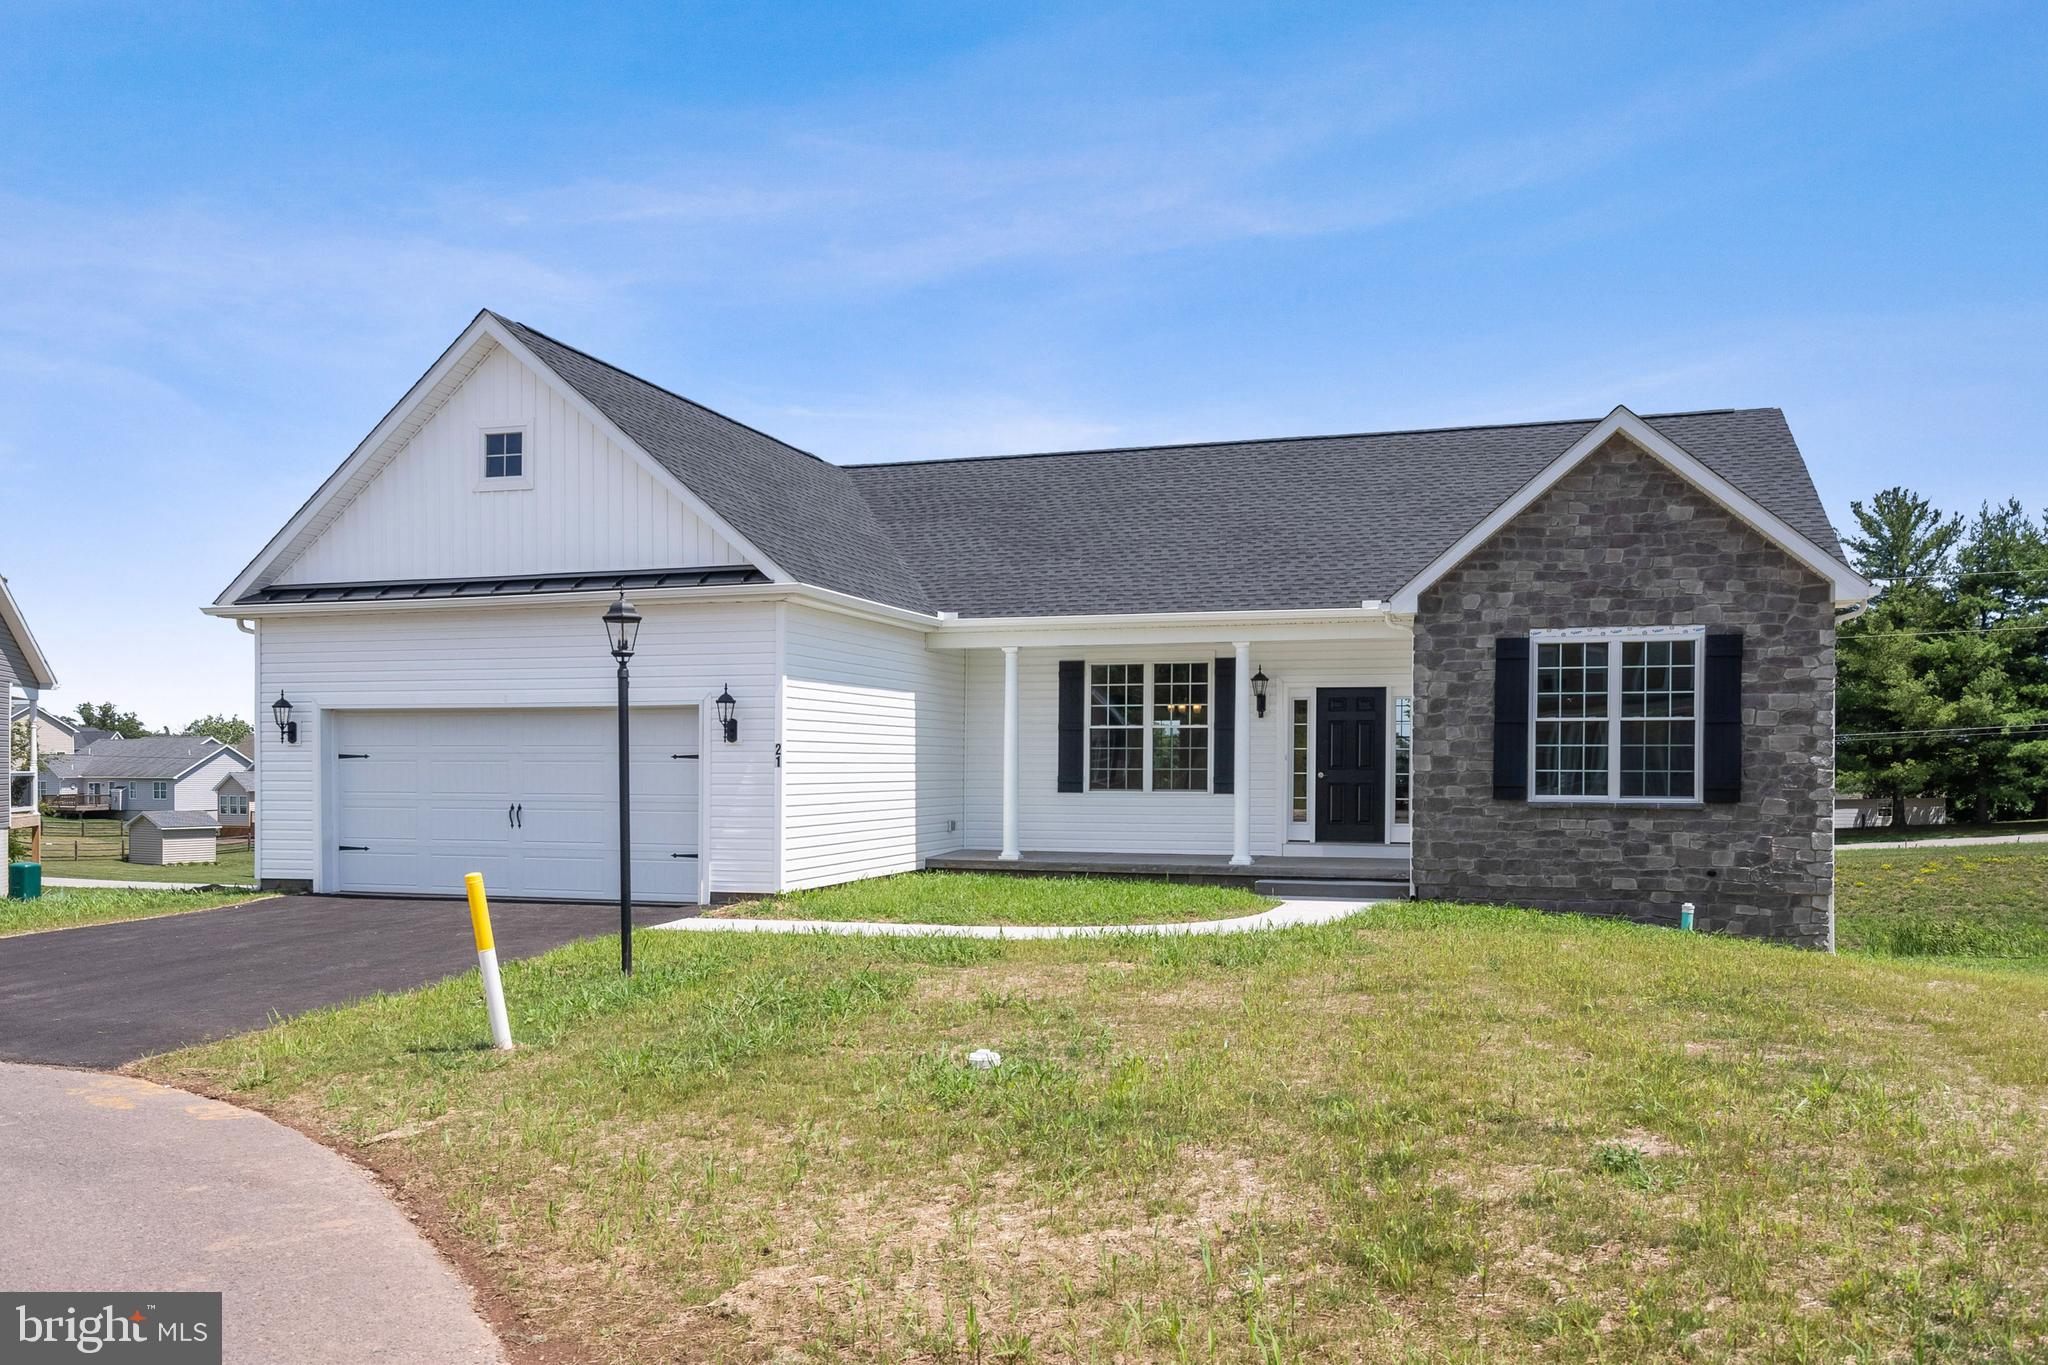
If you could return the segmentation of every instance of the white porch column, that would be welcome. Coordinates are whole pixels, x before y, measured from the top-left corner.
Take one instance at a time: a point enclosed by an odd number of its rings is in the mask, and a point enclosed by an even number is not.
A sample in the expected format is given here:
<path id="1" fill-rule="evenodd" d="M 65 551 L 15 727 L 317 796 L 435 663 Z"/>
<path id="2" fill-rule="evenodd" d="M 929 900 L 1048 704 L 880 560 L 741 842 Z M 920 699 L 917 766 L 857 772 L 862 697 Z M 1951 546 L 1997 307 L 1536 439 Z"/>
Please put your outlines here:
<path id="1" fill-rule="evenodd" d="M 1250 864 L 1251 740 L 1252 720 L 1251 647 L 1249 642 L 1235 642 L 1235 702 L 1233 788 L 1233 850 L 1230 863 L 1241 866 Z"/>
<path id="2" fill-rule="evenodd" d="M 1019 845 L 1019 662 L 1017 646 L 1003 646 L 1004 676 L 1002 779 L 1003 785 L 1002 846 L 999 856 L 1002 860 L 1018 860 L 1021 856 Z"/>

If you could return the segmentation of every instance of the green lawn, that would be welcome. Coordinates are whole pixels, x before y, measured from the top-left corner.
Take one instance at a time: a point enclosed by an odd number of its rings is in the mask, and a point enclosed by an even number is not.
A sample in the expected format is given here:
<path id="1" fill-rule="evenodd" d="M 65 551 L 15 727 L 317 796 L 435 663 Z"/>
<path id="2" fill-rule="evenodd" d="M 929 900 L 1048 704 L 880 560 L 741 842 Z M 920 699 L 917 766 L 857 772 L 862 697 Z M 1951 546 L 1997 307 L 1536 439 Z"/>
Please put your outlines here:
<path id="1" fill-rule="evenodd" d="M 71 927 L 85 924 L 137 919 L 216 907 L 261 898 L 253 893 L 107 888 L 47 888 L 37 900 L 0 899 L 0 937 Z"/>
<path id="2" fill-rule="evenodd" d="M 2048 1327 L 2048 977 L 1951 963 L 1815 953 L 1565 916 L 1425 904 L 1379 907 L 1340 925 L 1254 935 L 1045 943 L 639 933 L 636 978 L 621 980 L 607 942 L 579 944 L 505 969 L 518 1052 L 489 1052 L 476 977 L 315 1014 L 141 1065 L 153 1078 L 228 1094 L 326 1135 L 377 1169 L 518 1306 L 526 1335 L 567 1359 L 1099 1361 L 2042 1359 Z M 1004 1054 L 993 1072 L 964 1065 L 980 1045 Z"/>
<path id="3" fill-rule="evenodd" d="M 47 859 L 43 864 L 44 876 L 118 881 L 125 880 L 245 884 L 255 882 L 253 852 L 246 848 L 225 853 L 214 863 L 156 866 L 131 863 L 116 857 L 78 859 Z"/>
<path id="4" fill-rule="evenodd" d="M 874 921 L 954 925 L 1123 925 L 1229 918 L 1256 913 L 1279 903 L 1240 888 L 1085 877 L 1026 877 L 987 873 L 919 872 L 736 903 L 713 912 L 720 916 L 817 920 Z"/>
<path id="5" fill-rule="evenodd" d="M 1953 956 L 2028 961 L 2048 967 L 2048 844 L 2021 844 L 1962 849 L 1842 849 L 1837 858 L 1837 941 L 1841 949 L 1909 957 Z"/>

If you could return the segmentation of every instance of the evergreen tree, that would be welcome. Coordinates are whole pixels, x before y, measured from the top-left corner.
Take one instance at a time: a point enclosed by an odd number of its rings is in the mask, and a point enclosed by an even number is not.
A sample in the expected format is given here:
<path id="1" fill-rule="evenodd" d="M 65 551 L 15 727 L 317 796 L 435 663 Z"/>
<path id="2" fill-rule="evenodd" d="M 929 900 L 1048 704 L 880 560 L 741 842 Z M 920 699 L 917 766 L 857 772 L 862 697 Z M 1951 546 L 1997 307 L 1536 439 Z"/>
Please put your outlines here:
<path id="1" fill-rule="evenodd" d="M 1902 487 L 1892 487 L 1873 496 L 1869 505 L 1853 500 L 1850 507 L 1862 534 L 1848 537 L 1844 543 L 1864 577 L 1883 583 L 1929 581 L 1947 576 L 1952 553 L 1962 534 L 1962 516 L 1944 516 L 1926 499 Z"/>

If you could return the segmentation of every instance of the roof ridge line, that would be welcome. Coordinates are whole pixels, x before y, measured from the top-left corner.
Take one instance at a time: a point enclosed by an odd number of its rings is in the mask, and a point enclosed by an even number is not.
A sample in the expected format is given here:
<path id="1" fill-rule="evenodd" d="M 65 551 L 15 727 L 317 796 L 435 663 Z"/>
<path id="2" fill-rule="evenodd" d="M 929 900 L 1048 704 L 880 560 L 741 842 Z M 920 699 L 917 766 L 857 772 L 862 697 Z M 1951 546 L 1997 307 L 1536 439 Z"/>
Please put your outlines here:
<path id="1" fill-rule="evenodd" d="M 530 325 L 488 310 L 499 319 L 545 340 L 591 362 L 689 405 L 709 415 L 748 431 L 795 453 L 836 468 L 846 468 L 763 430 L 606 360 Z"/>
<path id="2" fill-rule="evenodd" d="M 1229 446 L 1276 444 L 1483 431 L 1515 430 L 1550 426 L 1597 425 L 1605 416 L 1600 417 L 1538 420 L 1515 422 L 1247 438 L 1029 452 L 978 456 L 956 456 L 869 462 L 839 466 L 849 471 L 911 465 L 919 466 L 952 463 L 983 463 L 1001 461 L 1215 448 Z M 1763 412 L 1775 409 L 1726 407 L 1639 414 L 1646 421 L 1683 417 L 1729 414 L 1748 411 Z"/>

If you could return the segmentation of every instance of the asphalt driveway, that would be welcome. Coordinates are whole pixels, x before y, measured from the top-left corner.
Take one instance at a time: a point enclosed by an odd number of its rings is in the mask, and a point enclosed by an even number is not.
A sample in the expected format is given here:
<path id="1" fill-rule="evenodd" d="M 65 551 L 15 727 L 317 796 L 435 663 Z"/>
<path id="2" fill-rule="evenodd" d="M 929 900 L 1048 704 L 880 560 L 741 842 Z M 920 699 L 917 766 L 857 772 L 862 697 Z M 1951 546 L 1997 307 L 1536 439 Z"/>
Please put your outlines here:
<path id="1" fill-rule="evenodd" d="M 381 992 L 408 990 L 474 968 L 475 958 L 466 905 L 458 900 L 379 899 L 299 895 L 190 914 L 0 938 L 0 1060 L 111 1068 L 147 1055 L 262 1027 L 274 1018 Z M 533 956 L 579 938 L 617 933 L 616 906 L 500 902 L 491 908 L 500 959 Z M 640 907 L 634 912 L 638 926 L 670 921 L 687 912 L 674 907 Z"/>

